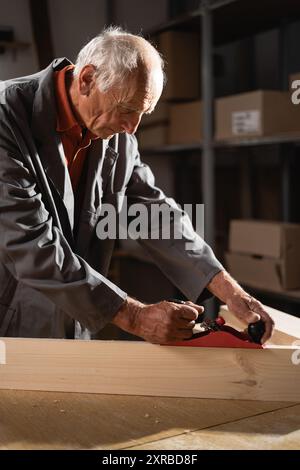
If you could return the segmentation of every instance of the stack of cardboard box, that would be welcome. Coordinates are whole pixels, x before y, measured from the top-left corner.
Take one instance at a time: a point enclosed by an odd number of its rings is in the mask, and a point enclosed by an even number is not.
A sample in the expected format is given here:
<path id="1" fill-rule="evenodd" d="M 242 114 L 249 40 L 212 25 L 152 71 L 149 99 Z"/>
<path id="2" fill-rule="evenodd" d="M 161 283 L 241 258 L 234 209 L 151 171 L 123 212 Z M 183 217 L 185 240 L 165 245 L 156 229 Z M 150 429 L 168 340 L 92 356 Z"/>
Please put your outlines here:
<path id="1" fill-rule="evenodd" d="M 195 33 L 167 32 L 159 36 L 158 42 L 166 59 L 168 81 L 162 97 L 162 101 L 158 106 L 158 116 L 162 117 L 160 107 L 164 107 L 164 119 L 157 119 L 154 112 L 152 122 L 146 118 L 143 121 L 143 129 L 139 136 L 143 146 L 149 146 L 201 143 L 202 139 L 202 103 L 198 98 L 200 94 L 200 84 L 199 69 L 200 53 L 198 47 L 195 47 Z M 292 101 L 292 94 L 296 91 L 290 87 L 295 80 L 300 80 L 300 73 L 289 76 L 290 91 L 268 90 L 258 90 L 219 98 L 215 100 L 215 137 L 217 141 L 239 140 L 256 137 L 267 137 L 300 133 L 300 105 Z M 185 54 L 185 47 L 188 43 L 190 47 L 189 54 Z"/>
<path id="2" fill-rule="evenodd" d="M 220 98 L 216 100 L 215 111 L 215 126 L 216 130 L 215 135 L 216 141 L 225 140 L 238 139 L 248 137 L 259 137 L 279 135 L 300 132 L 300 106 L 296 105 L 292 102 L 290 92 L 258 90 L 246 93 Z"/>
<path id="3" fill-rule="evenodd" d="M 169 121 L 169 104 L 163 101 L 159 101 L 154 111 L 150 115 L 145 114 L 142 118 L 140 129 L 138 133 L 139 144 L 141 148 L 148 148 L 166 145 L 168 143 Z"/>
<path id="4" fill-rule="evenodd" d="M 155 39 L 158 49 L 165 61 L 165 68 L 167 80 L 162 96 L 155 110 L 152 114 L 143 116 L 138 135 L 140 147 L 145 148 L 157 147 L 177 142 L 171 142 L 169 133 L 170 121 L 170 107 L 172 103 L 198 99 L 200 92 L 200 42 L 198 33 L 178 31 L 168 31 L 160 34 Z"/>
<path id="5" fill-rule="evenodd" d="M 169 144 L 187 144 L 200 143 L 202 140 L 202 106 L 201 101 L 197 100 L 192 102 L 176 104 L 172 104 L 170 108 L 170 121 Z"/>
<path id="6" fill-rule="evenodd" d="M 240 282 L 247 285 L 269 290 L 280 291 L 300 288 L 300 224 L 292 224 L 276 222 L 251 220 L 232 220 L 230 225 L 229 246 L 229 251 L 226 256 L 229 272 Z"/>

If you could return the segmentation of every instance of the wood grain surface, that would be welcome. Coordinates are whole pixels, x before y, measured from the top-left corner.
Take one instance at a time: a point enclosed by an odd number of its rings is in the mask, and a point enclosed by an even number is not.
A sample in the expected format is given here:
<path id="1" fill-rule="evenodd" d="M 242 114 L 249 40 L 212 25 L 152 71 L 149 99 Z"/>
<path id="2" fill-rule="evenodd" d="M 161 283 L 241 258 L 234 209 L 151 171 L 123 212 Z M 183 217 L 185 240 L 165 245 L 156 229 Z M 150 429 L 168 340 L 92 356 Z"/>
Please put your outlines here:
<path id="1" fill-rule="evenodd" d="M 241 446 L 263 446 L 276 441 L 279 446 L 279 436 L 293 438 L 299 426 L 299 407 L 281 402 L 261 402 L 237 400 L 138 397 L 69 393 L 0 390 L 0 449 L 111 449 L 150 448 L 160 449 L 171 448 L 219 448 L 230 445 L 231 433 L 235 443 Z M 281 415 L 272 414 L 282 408 Z M 237 442 L 237 434 L 242 441 Z M 254 429 L 257 434 L 255 438 Z"/>

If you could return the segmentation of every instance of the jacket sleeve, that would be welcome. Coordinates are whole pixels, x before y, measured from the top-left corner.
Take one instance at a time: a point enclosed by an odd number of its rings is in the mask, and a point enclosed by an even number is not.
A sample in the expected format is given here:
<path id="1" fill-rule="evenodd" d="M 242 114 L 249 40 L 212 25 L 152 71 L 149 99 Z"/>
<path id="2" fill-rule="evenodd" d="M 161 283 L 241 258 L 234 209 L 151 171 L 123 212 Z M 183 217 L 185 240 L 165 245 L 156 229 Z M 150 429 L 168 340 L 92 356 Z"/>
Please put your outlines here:
<path id="1" fill-rule="evenodd" d="M 38 290 L 69 315 L 94 332 L 104 327 L 115 315 L 126 297 L 125 293 L 99 273 L 73 252 L 63 234 L 53 223 L 52 219 L 43 202 L 42 195 L 34 178 L 26 166 L 10 132 L 3 121 L 0 124 L 0 261 L 5 264 L 15 278 L 34 289 Z"/>
<path id="2" fill-rule="evenodd" d="M 133 152 L 135 153 L 135 165 L 127 187 L 128 206 L 138 203 L 142 203 L 148 207 L 149 232 L 155 233 L 155 239 L 151 238 L 151 233 L 136 240 L 146 248 L 155 263 L 172 283 L 189 299 L 195 302 L 201 297 L 207 297 L 206 286 L 215 275 L 224 268 L 216 258 L 210 246 L 195 232 L 188 214 L 182 210 L 172 198 L 168 198 L 155 184 L 155 178 L 149 167 L 141 161 L 135 137 L 131 136 Z M 165 220 L 170 226 L 166 232 L 167 237 L 162 235 L 164 221 L 158 224 L 156 219 L 151 215 L 151 208 L 154 204 L 161 205 L 170 210 L 170 217 Z"/>

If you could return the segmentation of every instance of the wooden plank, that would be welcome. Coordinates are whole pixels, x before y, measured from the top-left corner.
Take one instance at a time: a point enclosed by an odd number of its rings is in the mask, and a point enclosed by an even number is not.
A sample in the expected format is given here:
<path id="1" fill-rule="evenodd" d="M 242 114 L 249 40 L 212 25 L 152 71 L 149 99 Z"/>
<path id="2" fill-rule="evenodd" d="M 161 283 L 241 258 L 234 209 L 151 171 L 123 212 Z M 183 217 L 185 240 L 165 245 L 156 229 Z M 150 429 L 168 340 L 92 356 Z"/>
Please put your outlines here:
<path id="1" fill-rule="evenodd" d="M 0 366 L 0 388 L 5 389 L 16 389 L 138 395 L 263 400 L 286 401 L 300 401 L 300 381 L 299 366 L 292 363 L 292 355 L 297 353 L 297 346 L 270 347 L 266 350 L 234 349 L 228 348 L 193 348 L 162 346 L 141 342 L 109 341 L 88 341 L 36 339 L 2 338 L 6 351 L 7 364 Z"/>
<path id="2" fill-rule="evenodd" d="M 300 339 L 300 318 L 296 317 L 267 306 L 265 306 L 269 314 L 274 321 L 276 325 L 276 329 L 281 332 Z"/>
<path id="3" fill-rule="evenodd" d="M 282 402 L 258 402 L 252 401 L 176 398 L 124 396 L 115 396 L 91 394 L 4 390 L 0 390 L 0 414 L 1 418 L 0 435 L 0 449 L 25 449 L 123 449 L 158 441 L 172 437 L 188 434 L 192 431 L 222 424 L 278 409 L 288 405 Z"/>
<path id="4" fill-rule="evenodd" d="M 207 450 L 300 450 L 300 406 L 297 405 L 266 413 L 229 423 L 213 427 L 210 427 L 204 430 L 183 434 L 166 439 L 134 447 L 130 447 L 131 450 L 149 450 L 153 449 L 166 450 L 199 450 L 197 449 Z"/>

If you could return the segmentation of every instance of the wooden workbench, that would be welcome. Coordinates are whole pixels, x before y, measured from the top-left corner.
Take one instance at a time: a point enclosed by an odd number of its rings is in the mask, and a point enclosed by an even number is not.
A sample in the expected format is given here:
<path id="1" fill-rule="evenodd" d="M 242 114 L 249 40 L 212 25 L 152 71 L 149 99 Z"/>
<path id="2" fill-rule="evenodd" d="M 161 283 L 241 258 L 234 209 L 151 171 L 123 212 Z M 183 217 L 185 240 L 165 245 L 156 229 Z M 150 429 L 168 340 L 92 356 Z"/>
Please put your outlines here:
<path id="1" fill-rule="evenodd" d="M 115 344 L 90 344 L 50 340 L 37 341 L 4 339 L 7 349 L 7 364 L 0 367 L 0 435 L 0 449 L 97 449 L 101 450 L 132 449 L 157 450 L 247 449 L 300 449 L 300 419 L 299 384 L 300 364 L 291 366 L 290 351 L 282 369 L 276 362 L 274 367 L 265 361 L 261 364 L 254 361 L 249 350 L 249 361 L 240 361 L 236 368 L 236 354 L 232 351 L 232 360 L 227 348 L 214 353 L 214 348 L 200 351 L 194 348 L 183 348 L 175 362 L 179 368 L 179 359 L 189 352 L 194 354 L 181 370 L 182 380 L 187 381 L 187 368 L 191 369 L 190 374 L 190 389 L 180 396 L 204 396 L 217 398 L 169 398 L 163 387 L 150 391 L 154 381 L 160 384 L 168 369 L 155 378 L 161 359 L 168 352 L 164 347 L 144 344 L 139 346 L 150 351 L 151 362 L 146 354 L 133 361 L 141 360 L 136 377 L 133 373 L 129 355 L 125 355 L 126 344 L 119 344 L 114 356 Z M 279 345 L 291 344 L 294 339 L 300 339 L 299 320 L 269 308 L 277 328 L 271 340 Z M 251 380 L 243 380 L 241 391 L 231 387 L 242 383 L 230 373 L 234 370 L 238 372 L 241 368 L 255 377 L 256 388 Z M 269 385 L 267 397 L 262 394 L 263 388 L 268 386 L 266 380 L 258 381 L 259 374 L 269 374 L 275 369 L 274 394 Z M 220 355 L 222 364 L 216 378 L 214 373 L 210 381 L 209 367 L 217 369 Z M 221 312 L 227 321 L 233 320 L 229 312 L 222 307 Z M 255 401 L 258 396 L 266 400 L 271 396 L 285 401 Z M 141 389 L 153 395 L 157 392 L 160 396 L 140 396 Z M 241 329 L 242 325 L 235 319 L 234 327 Z M 229 358 L 227 370 L 224 365 L 226 354 Z M 200 390 L 206 379 L 209 388 Z M 155 352 L 158 347 L 159 360 L 155 362 Z M 290 370 L 290 375 L 286 377 L 285 370 Z M 129 388 L 131 381 L 137 386 Z M 144 381 L 147 374 L 152 379 Z M 138 347 L 132 343 L 129 349 Z M 121 363 L 125 356 L 126 364 Z M 87 356 L 86 349 L 92 353 Z"/>
<path id="2" fill-rule="evenodd" d="M 118 396 L 90 394 L 4 390 L 0 390 L 0 449 L 153 449 L 157 450 L 224 449 L 300 449 L 300 404 L 295 403 L 179 398 L 164 398 L 129 396 Z"/>

